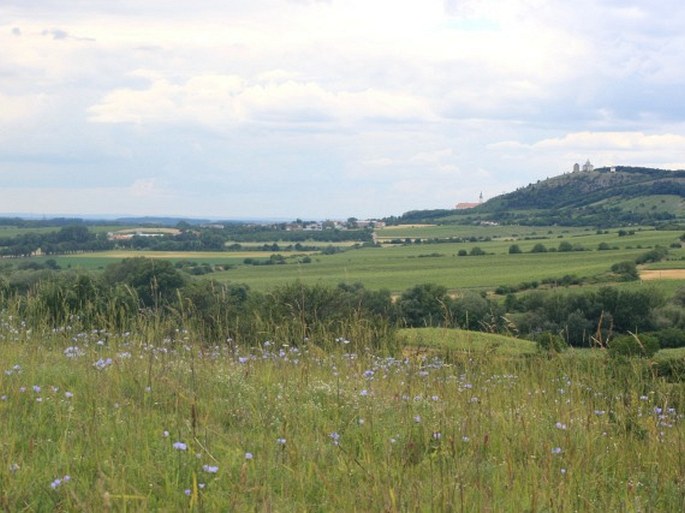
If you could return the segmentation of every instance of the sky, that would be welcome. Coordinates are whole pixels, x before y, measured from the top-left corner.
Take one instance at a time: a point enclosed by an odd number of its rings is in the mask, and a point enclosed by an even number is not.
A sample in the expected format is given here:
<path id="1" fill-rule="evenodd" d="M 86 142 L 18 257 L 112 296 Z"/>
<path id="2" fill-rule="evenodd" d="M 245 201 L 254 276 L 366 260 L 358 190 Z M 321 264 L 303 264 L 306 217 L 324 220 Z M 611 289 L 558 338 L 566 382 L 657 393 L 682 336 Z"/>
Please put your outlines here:
<path id="1" fill-rule="evenodd" d="M 485 199 L 567 171 L 589 159 L 596 167 L 622 165 L 685 169 L 685 4 L 680 0 L 207 0 L 1 0 L 0 17 L 0 212 L 40 215 L 161 215 L 221 219 L 258 218 L 338 219 L 384 217 L 418 209 L 453 208 L 456 203 Z"/>

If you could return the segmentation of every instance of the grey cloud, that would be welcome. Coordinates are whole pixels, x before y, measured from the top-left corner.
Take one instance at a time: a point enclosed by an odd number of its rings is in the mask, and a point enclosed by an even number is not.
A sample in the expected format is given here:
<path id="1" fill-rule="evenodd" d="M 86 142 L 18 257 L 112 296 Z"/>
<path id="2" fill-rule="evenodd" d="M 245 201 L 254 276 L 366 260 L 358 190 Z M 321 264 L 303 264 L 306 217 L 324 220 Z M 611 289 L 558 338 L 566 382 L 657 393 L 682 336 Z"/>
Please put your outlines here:
<path id="1" fill-rule="evenodd" d="M 62 41 L 64 40 L 87 41 L 95 41 L 95 38 L 73 36 L 64 30 L 60 29 L 53 29 L 47 30 L 47 29 L 42 32 L 42 36 L 52 36 L 52 40 L 58 40 Z"/>

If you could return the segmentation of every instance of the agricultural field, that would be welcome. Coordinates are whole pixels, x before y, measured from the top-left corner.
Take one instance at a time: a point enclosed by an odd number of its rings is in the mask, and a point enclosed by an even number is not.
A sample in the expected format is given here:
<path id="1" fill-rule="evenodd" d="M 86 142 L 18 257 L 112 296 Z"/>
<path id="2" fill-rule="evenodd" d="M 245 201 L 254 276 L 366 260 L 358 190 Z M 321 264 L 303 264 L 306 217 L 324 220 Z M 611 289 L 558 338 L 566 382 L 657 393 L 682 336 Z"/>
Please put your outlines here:
<path id="1" fill-rule="evenodd" d="M 268 337 L 257 347 L 198 345 L 192 331 L 180 330 L 175 337 L 152 325 L 124 334 L 95 331 L 76 333 L 67 328 L 40 335 L 5 319 L 0 326 L 0 359 L 4 366 L 0 379 L 2 458 L 0 469 L 0 503 L 5 511 L 458 511 L 541 511 L 574 512 L 638 511 L 673 512 L 685 509 L 683 385 L 655 378 L 644 361 L 608 364 L 606 352 L 594 352 L 590 359 L 573 352 L 552 357 L 534 353 L 512 341 L 513 350 L 505 351 L 506 337 L 487 340 L 480 334 L 418 332 L 408 358 L 390 347 L 371 349 L 331 333 L 324 339 L 296 347 Z"/>
<path id="2" fill-rule="evenodd" d="M 212 278 L 223 282 L 244 283 L 256 290 L 265 290 L 297 280 L 307 284 L 337 285 L 342 282 L 361 282 L 369 289 L 387 289 L 396 293 L 420 283 L 437 282 L 452 290 L 461 289 L 491 290 L 502 285 L 513 286 L 526 282 L 560 279 L 569 274 L 585 279 L 606 275 L 614 263 L 632 260 L 658 245 L 669 248 L 668 260 L 657 264 L 646 264 L 649 269 L 677 268 L 685 266 L 685 249 L 680 247 L 679 238 L 683 232 L 633 228 L 621 236 L 617 229 L 607 233 L 584 229 L 483 226 L 422 226 L 385 229 L 380 233 L 396 232 L 403 238 L 428 238 L 440 230 L 443 237 L 483 238 L 474 242 L 451 242 L 412 244 L 382 244 L 378 247 L 351 248 L 347 245 L 334 245 L 339 249 L 328 254 L 310 251 L 281 253 L 284 265 L 250 265 L 245 259 L 266 261 L 273 253 L 248 246 L 240 251 L 216 252 L 173 252 L 132 250 L 89 253 L 52 257 L 60 267 L 96 271 L 124 258 L 140 256 L 164 259 L 177 262 L 182 260 L 231 267 L 226 271 L 211 273 Z M 583 251 L 557 251 L 563 242 Z M 534 246 L 542 244 L 547 252 L 532 253 Z M 517 244 L 521 253 L 509 254 L 511 244 Z M 476 248 L 483 252 L 481 256 L 470 256 Z M 307 263 L 303 263 L 303 256 L 309 257 Z M 607 249 L 599 251 L 600 243 Z"/>

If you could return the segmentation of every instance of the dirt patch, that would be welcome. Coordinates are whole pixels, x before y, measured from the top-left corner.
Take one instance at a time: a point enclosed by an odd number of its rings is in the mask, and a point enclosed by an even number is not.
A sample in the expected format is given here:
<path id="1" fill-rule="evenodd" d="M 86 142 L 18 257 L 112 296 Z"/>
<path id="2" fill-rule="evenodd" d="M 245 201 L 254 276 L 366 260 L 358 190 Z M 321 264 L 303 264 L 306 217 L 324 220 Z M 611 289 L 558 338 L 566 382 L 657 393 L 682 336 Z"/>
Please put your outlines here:
<path id="1" fill-rule="evenodd" d="M 660 270 L 640 270 L 640 279 L 644 281 L 653 280 L 685 280 L 685 269 L 664 269 Z"/>

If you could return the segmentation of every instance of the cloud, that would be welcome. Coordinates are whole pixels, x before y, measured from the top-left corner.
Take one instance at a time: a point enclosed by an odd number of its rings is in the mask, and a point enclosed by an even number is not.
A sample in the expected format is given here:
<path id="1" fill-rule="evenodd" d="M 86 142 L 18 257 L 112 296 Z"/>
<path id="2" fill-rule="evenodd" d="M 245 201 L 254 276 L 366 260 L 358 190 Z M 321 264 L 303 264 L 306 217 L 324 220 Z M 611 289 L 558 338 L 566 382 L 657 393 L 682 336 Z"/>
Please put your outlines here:
<path id="1" fill-rule="evenodd" d="M 430 107 L 426 101 L 408 94 L 370 89 L 359 91 L 331 91 L 314 82 L 302 82 L 289 79 L 282 81 L 276 80 L 280 72 L 264 75 L 274 80 L 250 82 L 237 75 L 203 75 L 194 77 L 182 83 L 173 83 L 164 78 L 157 78 L 145 89 L 119 89 L 109 93 L 98 103 L 89 108 L 90 121 L 100 123 L 167 123 L 192 122 L 215 127 L 245 122 L 304 123 L 351 122 L 360 120 L 407 121 L 429 120 L 432 116 Z"/>

